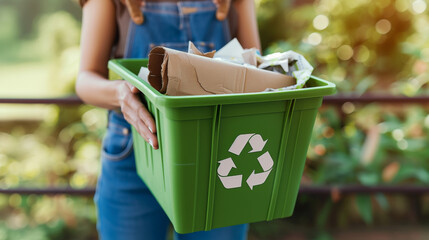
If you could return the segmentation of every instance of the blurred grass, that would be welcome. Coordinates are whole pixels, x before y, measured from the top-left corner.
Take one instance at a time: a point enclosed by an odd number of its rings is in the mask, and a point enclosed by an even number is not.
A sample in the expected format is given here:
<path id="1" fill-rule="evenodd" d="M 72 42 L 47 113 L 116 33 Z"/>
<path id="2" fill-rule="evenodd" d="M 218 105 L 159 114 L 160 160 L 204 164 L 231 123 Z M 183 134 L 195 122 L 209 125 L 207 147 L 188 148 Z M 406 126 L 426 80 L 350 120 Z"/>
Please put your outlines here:
<path id="1" fill-rule="evenodd" d="M 0 96 L 6 98 L 25 98 L 50 97 L 57 96 L 60 94 L 52 91 L 52 81 L 50 76 L 52 71 L 53 61 L 37 61 L 35 62 L 31 62 L 3 64 L 0 65 L 0 86 L 8 86 L 0 88 Z"/>
<path id="2" fill-rule="evenodd" d="M 52 91 L 50 73 L 52 66 L 52 62 L 48 61 L 42 62 L 30 62 L 20 63 L 0 64 L 0 86 L 8 86 L 6 87 L 0 87 L 0 96 L 4 98 L 35 98 L 52 97 L 62 95 Z M 42 105 L 30 105 L 2 104 L 0 107 L 0 121 L 15 120 L 43 120 L 47 118 L 52 110 L 52 106 Z"/>

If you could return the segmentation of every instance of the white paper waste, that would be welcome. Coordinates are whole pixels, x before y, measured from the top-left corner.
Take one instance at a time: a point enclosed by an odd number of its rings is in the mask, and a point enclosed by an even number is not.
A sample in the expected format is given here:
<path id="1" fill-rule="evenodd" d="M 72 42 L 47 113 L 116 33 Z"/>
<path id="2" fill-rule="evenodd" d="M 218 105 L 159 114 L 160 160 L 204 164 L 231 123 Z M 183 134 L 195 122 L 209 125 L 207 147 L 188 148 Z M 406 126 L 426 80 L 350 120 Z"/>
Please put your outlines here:
<path id="1" fill-rule="evenodd" d="M 274 53 L 260 58 L 260 63 L 258 67 L 259 68 L 270 70 L 283 73 L 290 76 L 293 76 L 298 82 L 294 85 L 283 88 L 277 89 L 268 89 L 265 91 L 276 91 L 296 89 L 303 88 L 308 80 L 311 76 L 313 68 L 307 60 L 301 55 L 293 51 L 288 51 L 283 53 Z"/>
<path id="2" fill-rule="evenodd" d="M 298 81 L 295 85 L 277 89 L 268 88 L 266 91 L 279 91 L 303 88 L 305 84 L 312 74 L 313 68 L 309 62 L 301 55 L 293 51 L 289 51 L 281 53 L 275 53 L 265 56 L 261 56 L 258 50 L 254 49 L 244 49 L 240 44 L 236 38 L 235 38 L 214 54 L 214 58 L 224 61 L 227 61 L 244 65 L 248 65 L 288 75 L 293 77 Z"/>

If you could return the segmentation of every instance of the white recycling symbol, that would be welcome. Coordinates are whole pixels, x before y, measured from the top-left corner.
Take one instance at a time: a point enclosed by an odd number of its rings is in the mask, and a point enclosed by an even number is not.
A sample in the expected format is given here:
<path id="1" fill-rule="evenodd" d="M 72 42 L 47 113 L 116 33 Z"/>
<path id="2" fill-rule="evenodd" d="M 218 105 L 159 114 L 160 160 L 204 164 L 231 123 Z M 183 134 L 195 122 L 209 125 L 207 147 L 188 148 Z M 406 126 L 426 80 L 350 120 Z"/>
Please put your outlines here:
<path id="1" fill-rule="evenodd" d="M 228 151 L 238 156 L 239 156 L 248 142 L 253 149 L 248 153 L 262 152 L 265 145 L 268 140 L 264 141 L 261 135 L 257 134 L 242 134 L 237 136 L 233 143 Z M 228 189 L 236 188 L 240 188 L 242 185 L 242 181 L 243 175 L 238 175 L 228 176 L 231 170 L 236 167 L 232 158 L 229 158 L 219 161 L 220 165 L 218 167 L 217 172 L 220 179 L 224 187 Z M 255 169 L 249 176 L 246 181 L 252 191 L 254 186 L 263 184 L 268 177 L 273 167 L 274 163 L 268 151 L 257 158 L 264 172 L 259 173 L 255 173 Z"/>

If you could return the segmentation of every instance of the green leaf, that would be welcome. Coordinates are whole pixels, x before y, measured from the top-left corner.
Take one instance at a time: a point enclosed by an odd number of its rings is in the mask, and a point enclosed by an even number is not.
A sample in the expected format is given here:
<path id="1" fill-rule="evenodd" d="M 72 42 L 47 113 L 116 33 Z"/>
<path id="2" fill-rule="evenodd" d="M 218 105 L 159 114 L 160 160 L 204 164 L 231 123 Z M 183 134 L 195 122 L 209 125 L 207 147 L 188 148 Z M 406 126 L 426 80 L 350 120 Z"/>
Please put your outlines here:
<path id="1" fill-rule="evenodd" d="M 368 186 L 375 185 L 379 182 L 379 175 L 375 173 L 368 172 L 364 173 L 366 172 L 358 174 L 358 176 L 359 182 L 363 184 Z"/>
<path id="2" fill-rule="evenodd" d="M 323 233 L 319 233 L 314 239 L 315 240 L 333 240 L 333 238 L 330 234 L 326 232 L 321 232 Z"/>
<path id="3" fill-rule="evenodd" d="M 388 201 L 387 200 L 386 196 L 383 194 L 377 194 L 376 193 L 375 198 L 377 202 L 384 211 L 388 210 L 390 206 Z"/>
<path id="4" fill-rule="evenodd" d="M 370 224 L 373 222 L 372 209 L 371 199 L 370 196 L 366 195 L 358 195 L 356 198 L 356 203 L 360 214 L 362 218 L 365 222 L 366 224 Z"/>
<path id="5" fill-rule="evenodd" d="M 333 205 L 331 201 L 326 201 L 326 202 L 321 211 L 318 215 L 317 218 L 316 223 L 319 228 L 324 228 L 328 219 Z"/>
<path id="6" fill-rule="evenodd" d="M 425 183 L 429 183 L 429 172 L 423 169 L 419 169 L 418 171 L 417 169 L 416 176 L 421 182 Z"/>
<path id="7" fill-rule="evenodd" d="M 364 94 L 368 89 L 374 85 L 376 81 L 375 81 L 374 77 L 370 76 L 366 77 L 359 82 L 356 87 L 356 90 L 355 90 L 357 94 Z"/>

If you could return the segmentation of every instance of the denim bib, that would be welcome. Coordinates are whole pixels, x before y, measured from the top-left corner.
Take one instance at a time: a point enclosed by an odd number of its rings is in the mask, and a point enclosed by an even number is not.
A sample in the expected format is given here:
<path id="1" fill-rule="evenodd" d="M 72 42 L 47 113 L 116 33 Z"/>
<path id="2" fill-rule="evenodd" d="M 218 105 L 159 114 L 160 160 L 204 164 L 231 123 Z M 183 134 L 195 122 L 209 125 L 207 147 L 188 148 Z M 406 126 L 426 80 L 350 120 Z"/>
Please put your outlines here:
<path id="1" fill-rule="evenodd" d="M 124 56 L 126 58 L 146 58 L 153 47 L 158 46 L 163 46 L 181 51 L 187 51 L 189 41 L 191 41 L 203 52 L 207 52 L 220 49 L 223 46 L 230 40 L 230 35 L 229 26 L 227 20 L 219 21 L 216 18 L 216 6 L 210 1 L 195 1 L 190 2 L 183 2 L 171 3 L 167 2 L 161 3 L 147 2 L 142 9 L 145 21 L 142 25 L 136 25 L 133 21 L 130 24 Z"/>

